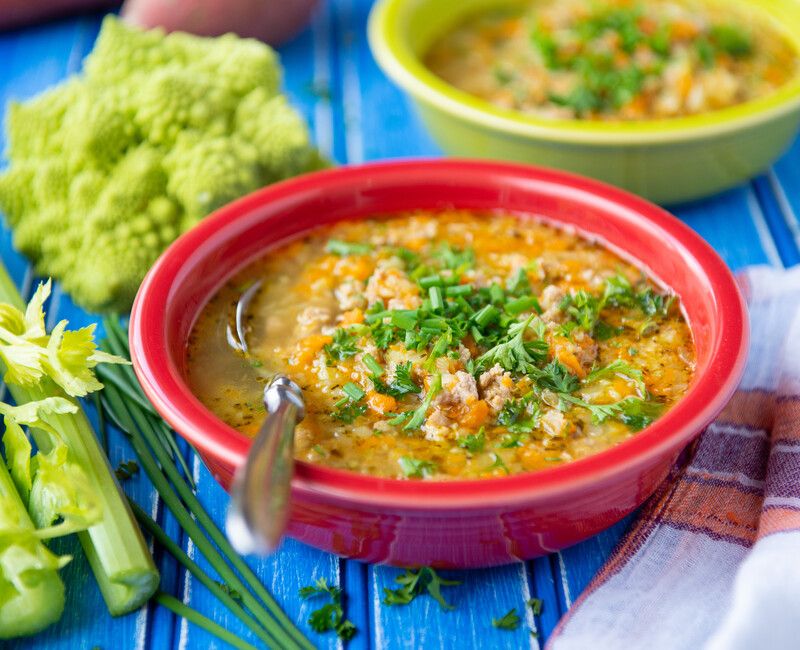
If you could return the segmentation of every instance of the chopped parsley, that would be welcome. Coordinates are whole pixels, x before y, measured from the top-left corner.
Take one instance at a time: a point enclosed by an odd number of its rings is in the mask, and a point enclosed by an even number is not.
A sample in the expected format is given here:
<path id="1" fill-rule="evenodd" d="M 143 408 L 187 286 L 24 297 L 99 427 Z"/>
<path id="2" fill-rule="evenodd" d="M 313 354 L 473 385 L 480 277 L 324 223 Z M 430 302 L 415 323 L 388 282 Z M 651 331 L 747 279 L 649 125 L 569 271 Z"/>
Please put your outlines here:
<path id="1" fill-rule="evenodd" d="M 530 433 L 539 426 L 539 420 L 541 416 L 541 408 L 539 404 L 532 395 L 520 398 L 507 400 L 504 404 L 502 409 L 498 415 L 497 420 L 498 424 L 504 426 L 512 433 Z"/>
<path id="2" fill-rule="evenodd" d="M 537 616 L 541 614 L 543 607 L 543 600 L 538 598 L 531 598 L 526 601 L 526 603 L 531 609 L 534 616 Z"/>
<path id="3" fill-rule="evenodd" d="M 634 367 L 622 360 L 618 359 L 604 367 L 598 368 L 590 372 L 584 380 L 584 384 L 590 384 L 601 379 L 617 376 L 622 376 L 632 381 L 640 395 L 644 396 L 647 392 L 646 386 L 643 377 L 642 370 Z"/>
<path id="4" fill-rule="evenodd" d="M 476 363 L 479 368 L 488 368 L 498 364 L 505 370 L 525 374 L 536 371 L 535 363 L 543 360 L 547 357 L 548 347 L 547 342 L 540 340 L 525 340 L 524 336 L 535 316 L 531 315 L 525 321 L 515 322 L 508 328 L 507 334 L 503 340 L 478 358 Z"/>
<path id="5" fill-rule="evenodd" d="M 115 474 L 118 480 L 123 481 L 129 479 L 139 473 L 139 464 L 134 460 L 130 460 L 126 461 L 122 461 L 115 470 Z"/>
<path id="6" fill-rule="evenodd" d="M 508 630 L 514 630 L 518 628 L 521 620 L 517 613 L 516 608 L 513 608 L 501 617 L 492 619 L 492 626 L 499 629 Z"/>
<path id="7" fill-rule="evenodd" d="M 458 446 L 472 453 L 476 453 L 482 451 L 485 445 L 485 434 L 484 427 L 482 426 L 476 434 L 471 434 L 458 438 Z"/>
<path id="8" fill-rule="evenodd" d="M 335 239 L 332 239 L 327 242 L 325 251 L 339 256 L 360 255 L 366 255 L 372 251 L 372 246 L 365 243 L 359 243 L 347 242 Z"/>
<path id="9" fill-rule="evenodd" d="M 349 382 L 341 388 L 345 395 L 334 404 L 335 410 L 331 413 L 331 417 L 336 420 L 349 424 L 355 421 L 359 417 L 365 414 L 367 409 L 367 405 L 362 403 L 365 393 L 361 388 L 352 382 Z"/>
<path id="10" fill-rule="evenodd" d="M 387 605 L 406 605 L 417 597 L 426 593 L 437 601 L 443 610 L 453 610 L 455 607 L 446 601 L 441 592 L 441 588 L 445 586 L 455 586 L 461 584 L 461 581 L 443 579 L 432 567 L 423 567 L 417 570 L 406 569 L 404 573 L 395 578 L 395 582 L 402 586 L 396 589 L 384 588 L 384 594 L 383 603 Z"/>
<path id="11" fill-rule="evenodd" d="M 382 381 L 380 376 L 372 375 L 371 378 L 375 391 L 387 395 L 398 397 L 409 394 L 419 393 L 421 389 L 416 383 L 412 376 L 412 361 L 407 361 L 396 366 L 394 374 L 394 378 L 387 382 Z"/>
<path id="12" fill-rule="evenodd" d="M 353 357 L 358 353 L 357 341 L 359 336 L 345 328 L 337 328 L 333 334 L 333 341 L 324 346 L 324 351 L 330 364 Z"/>
<path id="13" fill-rule="evenodd" d="M 342 590 L 337 587 L 329 586 L 325 578 L 319 578 L 315 584 L 301 588 L 298 593 L 302 599 L 308 599 L 326 595 L 330 597 L 330 602 L 311 612 L 308 622 L 312 629 L 317 632 L 322 633 L 332 630 L 336 632 L 337 636 L 345 641 L 351 639 L 355 634 L 357 630 L 353 623 L 344 617 L 342 602 Z"/>
<path id="14" fill-rule="evenodd" d="M 398 462 L 404 475 L 409 478 L 424 478 L 429 476 L 436 472 L 436 467 L 434 463 L 424 460 L 419 460 L 405 456 L 398 459 Z"/>

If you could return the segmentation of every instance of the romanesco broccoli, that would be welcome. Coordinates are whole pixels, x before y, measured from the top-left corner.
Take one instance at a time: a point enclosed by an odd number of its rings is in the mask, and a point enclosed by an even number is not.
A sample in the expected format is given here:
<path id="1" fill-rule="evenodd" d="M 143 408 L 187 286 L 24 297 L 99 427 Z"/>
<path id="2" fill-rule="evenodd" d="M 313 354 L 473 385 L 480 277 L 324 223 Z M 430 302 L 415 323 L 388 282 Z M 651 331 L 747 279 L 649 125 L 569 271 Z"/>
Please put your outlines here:
<path id="1" fill-rule="evenodd" d="M 212 39 L 177 33 L 136 30 L 109 16 L 104 22 L 93 51 L 86 59 L 83 74 L 25 103 L 12 103 L 7 114 L 9 168 L 0 175 L 0 207 L 14 231 L 14 244 L 34 261 L 38 272 L 56 277 L 79 304 L 94 310 L 127 310 L 145 273 L 169 243 L 216 208 L 265 184 L 323 166 L 324 162 L 311 145 L 306 125 L 279 92 L 281 73 L 276 53 L 263 43 L 230 35 Z"/>

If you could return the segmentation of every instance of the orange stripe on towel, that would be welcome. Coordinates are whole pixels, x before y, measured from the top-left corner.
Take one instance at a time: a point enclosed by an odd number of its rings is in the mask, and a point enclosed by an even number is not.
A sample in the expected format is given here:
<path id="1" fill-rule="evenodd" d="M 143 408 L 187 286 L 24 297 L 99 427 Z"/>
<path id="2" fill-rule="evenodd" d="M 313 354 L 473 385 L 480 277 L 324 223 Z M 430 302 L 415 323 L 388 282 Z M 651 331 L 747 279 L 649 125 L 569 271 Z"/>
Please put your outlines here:
<path id="1" fill-rule="evenodd" d="M 776 507 L 770 507 L 763 511 L 759 522 L 758 537 L 761 538 L 776 533 L 800 530 L 800 511 L 788 508 Z"/>
<path id="2" fill-rule="evenodd" d="M 759 390 L 753 391 L 744 391 L 740 390 L 735 393 L 716 421 L 720 423 L 727 423 L 761 429 L 768 431 L 772 429 L 775 418 L 775 397 L 774 393 Z"/>

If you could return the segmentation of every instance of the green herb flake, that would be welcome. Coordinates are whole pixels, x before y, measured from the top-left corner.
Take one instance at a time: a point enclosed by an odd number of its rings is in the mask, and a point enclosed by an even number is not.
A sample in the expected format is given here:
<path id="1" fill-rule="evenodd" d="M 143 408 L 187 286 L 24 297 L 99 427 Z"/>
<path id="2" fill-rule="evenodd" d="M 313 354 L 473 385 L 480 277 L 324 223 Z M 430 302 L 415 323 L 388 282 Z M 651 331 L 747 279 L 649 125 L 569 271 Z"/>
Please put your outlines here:
<path id="1" fill-rule="evenodd" d="M 362 255 L 368 254 L 373 250 L 371 245 L 364 243 L 359 243 L 347 242 L 335 239 L 331 239 L 327 243 L 325 248 L 326 252 L 339 256 Z"/>
<path id="2" fill-rule="evenodd" d="M 499 629 L 508 630 L 514 630 L 518 628 L 521 620 L 517 613 L 516 608 L 513 608 L 501 617 L 492 619 L 492 626 Z"/>
<path id="3" fill-rule="evenodd" d="M 121 461 L 115 470 L 115 474 L 118 480 L 123 481 L 127 480 L 139 473 L 139 465 L 135 460 Z"/>
<path id="4" fill-rule="evenodd" d="M 435 464 L 429 461 L 415 459 L 411 457 L 405 456 L 398 459 L 398 462 L 404 475 L 408 478 L 424 478 L 429 476 L 436 472 L 436 468 Z"/>
<path id="5" fill-rule="evenodd" d="M 457 439 L 458 446 L 472 453 L 476 453 L 482 451 L 485 445 L 485 434 L 484 427 L 481 427 L 476 434 L 469 434 Z"/>
<path id="6" fill-rule="evenodd" d="M 423 567 L 417 570 L 406 569 L 404 573 L 395 578 L 395 582 L 401 585 L 398 589 L 384 588 L 384 594 L 383 603 L 387 605 L 406 605 L 422 594 L 426 593 L 437 601 L 443 610 L 452 610 L 456 608 L 446 601 L 441 592 L 441 588 L 445 586 L 455 586 L 461 584 L 461 581 L 443 579 L 432 567 Z"/>

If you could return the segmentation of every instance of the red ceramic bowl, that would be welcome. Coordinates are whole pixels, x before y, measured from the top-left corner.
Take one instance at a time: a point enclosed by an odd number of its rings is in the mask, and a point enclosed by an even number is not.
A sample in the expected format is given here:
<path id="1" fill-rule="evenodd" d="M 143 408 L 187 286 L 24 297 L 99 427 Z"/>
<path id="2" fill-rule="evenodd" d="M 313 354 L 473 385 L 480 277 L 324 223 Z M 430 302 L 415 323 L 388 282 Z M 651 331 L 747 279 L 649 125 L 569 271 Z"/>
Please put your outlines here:
<path id="1" fill-rule="evenodd" d="M 218 481 L 228 487 L 235 468 L 243 461 L 251 441 L 219 420 L 193 396 L 186 383 L 185 351 L 188 334 L 201 308 L 229 276 L 272 247 L 324 223 L 423 208 L 500 209 L 539 217 L 558 225 L 568 225 L 602 241 L 676 291 L 683 303 L 697 347 L 697 375 L 687 395 L 667 414 L 632 439 L 594 456 L 539 472 L 495 479 L 440 482 L 381 479 L 299 462 L 292 487 L 291 537 L 349 558 L 407 566 L 482 567 L 530 558 L 571 545 L 614 523 L 642 503 L 662 481 L 681 450 L 713 419 L 730 397 L 742 373 L 749 334 L 743 302 L 732 275 L 717 254 L 692 230 L 659 208 L 639 198 L 597 182 L 554 171 L 512 164 L 447 159 L 382 163 L 324 171 L 268 187 L 219 210 L 174 243 L 147 276 L 136 299 L 131 318 L 130 343 L 135 370 L 150 400 L 163 417 L 196 448 Z"/>

